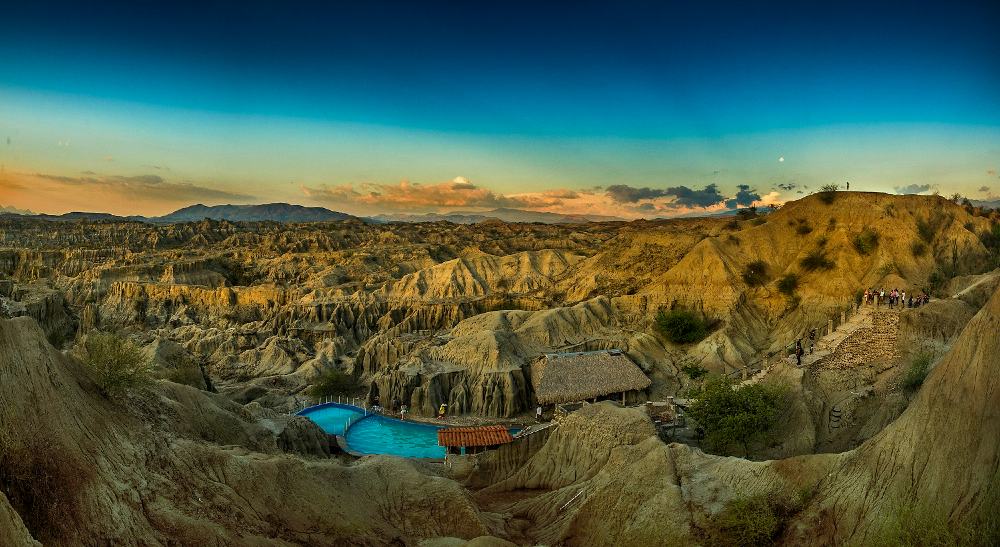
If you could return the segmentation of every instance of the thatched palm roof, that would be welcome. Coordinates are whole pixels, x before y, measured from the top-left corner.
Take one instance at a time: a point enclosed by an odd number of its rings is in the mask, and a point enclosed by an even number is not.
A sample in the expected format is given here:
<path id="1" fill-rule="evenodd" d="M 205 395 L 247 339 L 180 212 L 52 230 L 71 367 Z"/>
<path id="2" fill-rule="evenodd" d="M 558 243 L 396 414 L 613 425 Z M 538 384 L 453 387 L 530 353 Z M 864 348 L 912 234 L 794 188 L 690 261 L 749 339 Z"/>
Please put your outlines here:
<path id="1" fill-rule="evenodd" d="M 535 362 L 532 367 L 532 381 L 537 400 L 542 404 L 565 403 L 585 400 L 612 394 L 646 389 L 652 382 L 632 360 L 622 352 L 617 350 L 606 350 L 589 352 L 546 354 L 543 358 Z"/>

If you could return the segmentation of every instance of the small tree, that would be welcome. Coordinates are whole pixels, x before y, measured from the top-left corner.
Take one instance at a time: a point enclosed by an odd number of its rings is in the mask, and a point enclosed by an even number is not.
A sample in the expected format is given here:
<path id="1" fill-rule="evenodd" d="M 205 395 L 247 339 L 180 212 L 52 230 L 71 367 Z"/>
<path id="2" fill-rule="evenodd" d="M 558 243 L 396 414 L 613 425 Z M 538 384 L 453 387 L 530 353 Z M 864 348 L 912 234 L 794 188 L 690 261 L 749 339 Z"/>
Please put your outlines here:
<path id="1" fill-rule="evenodd" d="M 757 260 L 747 264 L 742 275 L 742 280 L 748 285 L 752 287 L 759 286 L 763 286 L 770 278 L 769 271 L 769 267 L 767 263 L 761 260 Z"/>
<path id="2" fill-rule="evenodd" d="M 708 450 L 721 454 L 734 445 L 741 446 L 745 458 L 750 458 L 752 444 L 768 435 L 777 423 L 784 394 L 782 390 L 759 383 L 735 387 L 733 381 L 725 377 L 715 377 L 707 380 L 699 391 L 694 395 L 695 401 L 689 408 L 687 413 L 705 432 L 705 445 Z"/>
<path id="3" fill-rule="evenodd" d="M 834 184 L 829 184 L 822 186 L 818 194 L 819 198 L 823 203 L 828 204 L 832 204 L 836 197 L 836 193 L 839 189 L 838 185 Z"/>
<path id="4" fill-rule="evenodd" d="M 150 382 L 152 369 L 150 361 L 135 344 L 125 338 L 109 333 L 94 332 L 88 336 L 84 345 L 86 353 L 83 363 L 106 397 L 117 398 L 132 390 L 146 385 Z"/>
<path id="5" fill-rule="evenodd" d="M 787 296 L 792 296 L 798 288 L 798 276 L 794 273 L 787 273 L 777 283 L 778 290 L 783 294 Z"/>
<path id="6" fill-rule="evenodd" d="M 655 320 L 657 328 L 672 342 L 679 344 L 683 344 L 697 342 L 705 338 L 708 334 L 711 326 L 709 322 L 693 312 L 685 310 L 675 310 L 665 311 L 661 310 L 657 315 Z"/>
<path id="7" fill-rule="evenodd" d="M 878 233 L 874 230 L 870 228 L 866 228 L 853 239 L 853 244 L 858 253 L 862 255 L 869 255 L 878 246 L 879 238 Z"/>
<path id="8" fill-rule="evenodd" d="M 821 249 L 816 249 L 805 256 L 800 262 L 801 267 L 806 271 L 827 270 L 832 269 L 835 265 L 835 263 L 827 258 L 824 251 Z"/>
<path id="9" fill-rule="evenodd" d="M 353 376 L 336 369 L 327 369 L 320 374 L 316 381 L 311 387 L 308 392 L 312 397 L 319 398 L 335 395 L 347 394 L 351 394 L 357 391 L 360 386 Z"/>

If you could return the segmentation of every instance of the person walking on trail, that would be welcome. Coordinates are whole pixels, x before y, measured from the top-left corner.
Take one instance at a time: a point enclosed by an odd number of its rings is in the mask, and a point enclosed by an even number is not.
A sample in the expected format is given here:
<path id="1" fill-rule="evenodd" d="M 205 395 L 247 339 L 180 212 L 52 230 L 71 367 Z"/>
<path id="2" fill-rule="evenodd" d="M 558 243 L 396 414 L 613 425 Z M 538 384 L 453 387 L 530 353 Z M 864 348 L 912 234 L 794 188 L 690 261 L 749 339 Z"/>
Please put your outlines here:
<path id="1" fill-rule="evenodd" d="M 798 339 L 796 342 L 795 354 L 797 359 L 797 366 L 801 368 L 801 362 L 802 356 L 804 352 L 801 339 Z"/>
<path id="2" fill-rule="evenodd" d="M 447 405 L 443 403 L 442 403 L 439 408 L 437 419 L 444 419 L 446 413 Z"/>
<path id="3" fill-rule="evenodd" d="M 809 334 L 810 348 L 809 354 L 813 354 L 814 352 L 815 342 L 817 331 L 815 327 L 810 330 Z"/>
<path id="4" fill-rule="evenodd" d="M 536 422 L 541 423 L 542 421 L 543 411 L 543 407 L 539 404 L 536 409 L 535 416 Z"/>

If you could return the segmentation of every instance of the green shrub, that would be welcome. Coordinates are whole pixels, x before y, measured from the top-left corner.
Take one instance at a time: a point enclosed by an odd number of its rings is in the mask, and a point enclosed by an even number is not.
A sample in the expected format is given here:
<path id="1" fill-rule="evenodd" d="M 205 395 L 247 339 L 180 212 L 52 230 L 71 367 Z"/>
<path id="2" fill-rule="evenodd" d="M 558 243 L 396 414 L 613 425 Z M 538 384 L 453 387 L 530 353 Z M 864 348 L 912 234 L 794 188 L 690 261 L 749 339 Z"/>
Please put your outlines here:
<path id="1" fill-rule="evenodd" d="M 835 263 L 827 258 L 824 251 L 821 249 L 816 249 L 805 256 L 800 262 L 802 268 L 807 271 L 828 270 L 835 267 Z"/>
<path id="2" fill-rule="evenodd" d="M 788 515 L 780 515 L 775 503 L 766 495 L 735 498 L 726 505 L 725 509 L 713 517 L 710 525 L 706 532 L 707 537 L 705 544 L 711 546 L 738 546 L 745 547 L 773 545 Z"/>
<path id="3" fill-rule="evenodd" d="M 786 273 L 777 283 L 777 289 L 783 294 L 787 296 L 792 296 L 798 288 L 798 275 L 794 273 Z"/>
<path id="4" fill-rule="evenodd" d="M 820 191 L 818 194 L 819 198 L 823 203 L 828 204 L 832 204 L 836 198 L 836 193 L 839 189 L 838 185 L 834 184 L 828 184 L 821 187 Z"/>
<path id="5" fill-rule="evenodd" d="M 745 266 L 742 276 L 743 281 L 748 285 L 752 287 L 759 286 L 763 286 L 770 279 L 769 272 L 769 267 L 767 263 L 761 260 L 757 260 L 750 263 Z"/>
<path id="6" fill-rule="evenodd" d="M 877 232 L 870 228 L 866 228 L 859 234 L 854 237 L 853 244 L 858 253 L 862 255 L 867 255 L 873 252 L 878 245 L 879 241 L 879 237 Z"/>
<path id="7" fill-rule="evenodd" d="M 926 353 L 920 353 L 914 359 L 910 365 L 903 378 L 901 384 L 905 391 L 912 393 L 918 390 L 925 380 L 929 372 L 932 361 L 931 355 Z"/>
<path id="8" fill-rule="evenodd" d="M 689 378 L 693 380 L 697 380 L 706 375 L 709 371 L 705 368 L 695 363 L 690 363 L 685 365 L 681 366 L 681 371 L 685 373 Z"/>
<path id="9" fill-rule="evenodd" d="M 119 397 L 130 391 L 147 385 L 151 380 L 151 364 L 149 360 L 137 346 L 128 340 L 110 333 L 93 332 L 88 336 L 84 345 L 86 353 L 83 363 L 94 380 L 98 384 L 105 396 L 114 398 Z"/>
<path id="10" fill-rule="evenodd" d="M 315 398 L 321 398 L 335 395 L 352 394 L 358 391 L 361 386 L 353 376 L 336 369 L 327 369 L 321 373 L 312 386 L 308 389 L 308 394 Z"/>
<path id="11" fill-rule="evenodd" d="M 914 241 L 911 246 L 911 251 L 914 257 L 919 257 L 923 256 L 926 252 L 927 248 L 926 244 L 922 241 Z"/>
<path id="12" fill-rule="evenodd" d="M 705 338 L 708 334 L 712 326 L 710 322 L 691 311 L 677 309 L 668 311 L 660 311 L 657 315 L 655 321 L 657 327 L 664 336 L 673 343 L 682 344 L 697 342 Z"/>
<path id="13" fill-rule="evenodd" d="M 707 450 L 717 454 L 725 454 L 734 446 L 739 446 L 746 458 L 750 457 L 752 443 L 768 436 L 777 423 L 785 396 L 780 388 L 759 383 L 736 387 L 733 381 L 726 377 L 714 377 L 707 380 L 702 388 L 693 394 L 695 401 L 690 405 L 687 414 L 704 433 L 704 443 Z"/>

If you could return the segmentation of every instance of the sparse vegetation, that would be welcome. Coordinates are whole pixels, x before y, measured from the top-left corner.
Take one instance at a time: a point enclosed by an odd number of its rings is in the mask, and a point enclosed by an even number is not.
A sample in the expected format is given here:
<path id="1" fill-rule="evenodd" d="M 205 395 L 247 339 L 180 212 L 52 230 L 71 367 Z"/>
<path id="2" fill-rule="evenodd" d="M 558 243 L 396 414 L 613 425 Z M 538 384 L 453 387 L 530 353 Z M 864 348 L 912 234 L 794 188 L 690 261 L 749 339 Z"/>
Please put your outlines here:
<path id="1" fill-rule="evenodd" d="M 724 225 L 724 229 L 731 230 L 735 231 L 739 229 L 739 223 L 736 218 L 733 218 Z"/>
<path id="2" fill-rule="evenodd" d="M 358 391 L 361 386 L 353 376 L 336 369 L 327 369 L 321 373 L 307 393 L 314 398 L 319 398 L 336 395 L 348 394 L 352 394 Z"/>
<path id="3" fill-rule="evenodd" d="M 821 249 L 816 249 L 801 259 L 800 264 L 803 269 L 810 272 L 820 270 L 828 270 L 835 267 L 835 263 L 826 257 L 825 252 Z"/>
<path id="4" fill-rule="evenodd" d="M 794 273 L 787 273 L 777 281 L 777 289 L 783 294 L 787 296 L 793 296 L 799 285 L 798 275 Z"/>
<path id="5" fill-rule="evenodd" d="M 759 226 L 764 224 L 768 221 L 763 217 L 758 217 L 754 219 L 753 218 L 752 225 L 755 226 Z"/>
<path id="6" fill-rule="evenodd" d="M 759 383 L 736 388 L 733 381 L 725 377 L 714 377 L 707 380 L 693 396 L 696 400 L 691 405 L 687 413 L 704 432 L 704 444 L 708 450 L 718 454 L 726 454 L 734 446 L 740 446 L 744 456 L 749 459 L 753 443 L 768 436 L 777 423 L 785 393 L 779 388 Z"/>
<path id="7" fill-rule="evenodd" d="M 94 332 L 88 336 L 84 345 L 86 353 L 83 361 L 84 365 L 105 396 L 113 398 L 119 397 L 131 391 L 147 385 L 151 379 L 151 364 L 149 360 L 135 344 L 125 338 L 109 333 Z"/>
<path id="8" fill-rule="evenodd" d="M 813 228 L 807 223 L 804 222 L 799 224 L 796 228 L 796 233 L 799 235 L 806 235 L 812 232 Z"/>
<path id="9" fill-rule="evenodd" d="M 923 352 L 914 357 L 902 380 L 901 384 L 905 391 L 912 393 L 918 390 L 925 380 L 929 372 L 932 361 L 932 357 L 929 353 Z"/>
<path id="10" fill-rule="evenodd" d="M 867 255 L 872 253 L 878 245 L 879 241 L 879 236 L 877 232 L 871 228 L 865 228 L 862 232 L 856 235 L 853 240 L 853 245 L 857 252 L 862 255 Z"/>
<path id="11" fill-rule="evenodd" d="M 704 544 L 710 546 L 762 546 L 773 545 L 785 523 L 797 508 L 788 506 L 780 502 L 774 497 L 766 495 L 754 495 L 756 496 L 738 497 L 728 502 L 724 510 L 714 516 L 705 532 Z"/>
<path id="12" fill-rule="evenodd" d="M 769 271 L 769 267 L 767 263 L 761 260 L 757 260 L 750 263 L 745 266 L 742 276 L 743 281 L 748 285 L 752 287 L 762 286 L 766 284 L 770 278 Z"/>
<path id="13" fill-rule="evenodd" d="M 884 264 L 880 266 L 876 273 L 881 277 L 884 277 L 890 274 L 897 272 L 898 268 L 894 262 L 890 262 Z"/>
<path id="14" fill-rule="evenodd" d="M 754 219 L 758 217 L 758 212 L 756 206 L 752 206 L 736 210 L 736 215 L 739 220 L 747 220 Z"/>
<path id="15" fill-rule="evenodd" d="M 926 244 L 922 241 L 914 241 L 911 246 L 911 251 L 914 257 L 920 257 L 926 254 L 927 248 Z"/>
<path id="16" fill-rule="evenodd" d="M 835 184 L 828 184 L 821 187 L 820 191 L 818 194 L 819 198 L 823 203 L 827 204 L 831 204 L 835 201 L 837 192 L 839 188 L 839 186 Z"/>
<path id="17" fill-rule="evenodd" d="M 967 547 L 989 545 L 1000 545 L 1000 480 L 1000 475 L 995 475 L 990 485 L 984 488 L 982 500 L 974 510 L 957 522 L 950 519 L 948 514 L 930 500 L 899 500 L 885 520 L 880 532 L 871 544 L 883 547 Z"/>
<path id="18" fill-rule="evenodd" d="M 712 322 L 691 311 L 676 309 L 668 311 L 660 311 L 657 315 L 655 321 L 657 329 L 669 340 L 674 343 L 683 344 L 698 342 L 706 337 L 712 328 Z"/>
<path id="19" fill-rule="evenodd" d="M 696 363 L 689 363 L 681 366 L 681 371 L 687 375 L 691 380 L 697 380 L 705 376 L 709 371 L 707 369 Z"/>

